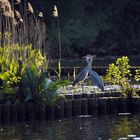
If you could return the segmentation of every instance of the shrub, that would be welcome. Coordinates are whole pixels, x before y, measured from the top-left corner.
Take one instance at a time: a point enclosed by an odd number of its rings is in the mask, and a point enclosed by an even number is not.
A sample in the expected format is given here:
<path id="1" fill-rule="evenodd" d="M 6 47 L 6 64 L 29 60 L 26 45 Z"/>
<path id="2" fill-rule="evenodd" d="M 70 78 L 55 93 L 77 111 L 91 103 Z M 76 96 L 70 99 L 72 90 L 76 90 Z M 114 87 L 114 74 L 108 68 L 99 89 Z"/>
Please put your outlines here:
<path id="1" fill-rule="evenodd" d="M 2 103 L 3 102 L 11 101 L 14 102 L 35 102 L 38 106 L 43 107 L 47 105 L 47 104 L 51 104 L 53 105 L 60 100 L 66 99 L 61 95 L 57 91 L 61 86 L 65 86 L 69 82 L 65 80 L 59 80 L 52 82 L 49 78 L 48 79 L 47 68 L 47 61 L 45 57 L 43 56 L 39 50 L 34 49 L 33 50 L 31 45 L 25 46 L 14 45 L 13 47 L 8 46 L 3 48 L 0 48 L 0 68 L 1 66 L 0 79 L 2 80 L 1 91 L 0 89 Z M 7 95 L 12 94 L 10 93 L 15 93 L 11 95 L 15 94 L 15 98 L 12 98 L 12 100 L 8 100 L 10 99 Z M 47 82 L 51 81 L 50 83 Z"/>
<path id="2" fill-rule="evenodd" d="M 15 92 L 14 89 L 14 88 L 19 86 L 21 82 L 22 77 L 26 71 L 26 70 L 29 66 L 32 70 L 33 69 L 39 73 L 43 70 L 44 72 L 47 68 L 47 61 L 45 57 L 43 57 L 40 51 L 35 49 L 34 48 L 33 50 L 31 45 L 24 46 L 20 46 L 17 44 L 18 45 L 10 46 L 5 46 L 4 48 L 0 48 L 0 66 L 1 70 L 0 74 L 0 78 L 3 82 L 1 87 L 4 92 Z"/>
<path id="3" fill-rule="evenodd" d="M 135 69 L 135 74 L 134 78 L 138 83 L 140 80 L 140 69 L 136 70 Z"/>
<path id="4" fill-rule="evenodd" d="M 123 56 L 123 57 L 117 59 L 116 62 L 117 63 L 114 63 L 110 64 L 108 69 L 107 70 L 105 78 L 106 81 L 111 84 L 115 84 L 116 86 L 116 84 L 121 86 L 121 91 L 123 95 L 127 95 L 128 93 L 128 91 L 132 90 L 132 87 L 130 83 L 130 79 L 129 79 L 131 76 L 130 68 L 131 66 L 129 64 L 129 60 L 127 56 Z"/>

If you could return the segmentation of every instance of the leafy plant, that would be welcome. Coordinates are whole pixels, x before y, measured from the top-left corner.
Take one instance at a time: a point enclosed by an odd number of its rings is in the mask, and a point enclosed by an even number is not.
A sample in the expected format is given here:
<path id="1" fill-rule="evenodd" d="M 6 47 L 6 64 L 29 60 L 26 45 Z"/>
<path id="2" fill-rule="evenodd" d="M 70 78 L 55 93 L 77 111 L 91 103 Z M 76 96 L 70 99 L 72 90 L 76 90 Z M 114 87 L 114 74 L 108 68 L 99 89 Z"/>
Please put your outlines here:
<path id="1" fill-rule="evenodd" d="M 59 60 L 58 65 L 58 71 L 53 68 L 54 72 L 57 74 L 59 81 L 61 78 L 61 62 Z"/>
<path id="2" fill-rule="evenodd" d="M 64 97 L 59 94 L 58 90 L 59 88 L 68 84 L 68 81 L 64 80 L 60 80 L 61 74 L 61 66 L 59 62 L 58 67 L 58 74 L 59 80 L 53 82 L 49 79 L 48 75 L 45 71 L 47 70 L 47 62 L 46 58 L 42 56 L 41 52 L 38 50 L 34 49 L 33 50 L 31 45 L 26 46 L 22 46 L 16 45 L 12 47 L 8 46 L 3 48 L 0 48 L 0 65 L 1 69 L 0 78 L 2 81 L 1 92 L 4 93 L 16 93 L 15 102 L 31 102 L 31 101 L 35 102 L 39 105 L 54 104 L 60 99 L 64 99 Z M 9 100 L 7 99 L 1 99 L 7 101 Z M 51 81 L 49 84 L 48 81 Z"/>
<path id="3" fill-rule="evenodd" d="M 26 73 L 24 74 L 22 79 L 20 88 L 22 91 L 23 92 L 22 95 L 24 94 L 22 101 L 27 102 L 33 101 L 40 107 L 44 107 L 48 104 L 54 105 L 60 98 L 63 99 L 64 99 L 64 96 L 60 95 L 58 91 L 59 88 L 63 86 L 66 86 L 69 82 L 66 80 L 57 80 L 53 82 L 52 80 L 48 78 L 48 74 L 46 71 L 45 73 L 43 72 L 39 74 L 38 72 L 33 69 L 28 68 L 26 71 Z"/>
<path id="4" fill-rule="evenodd" d="M 3 89 L 6 87 L 12 87 L 19 86 L 22 76 L 25 72 L 28 66 L 35 70 L 39 72 L 41 72 L 41 70 L 46 70 L 47 68 L 47 61 L 45 57 L 43 57 L 40 51 L 35 49 L 32 49 L 32 45 L 24 46 L 15 45 L 11 47 L 9 46 L 2 48 L 0 48 L 0 66 L 1 68 L 0 79 L 4 80 L 3 81 L 3 86 L 2 84 Z"/>
<path id="5" fill-rule="evenodd" d="M 58 90 L 60 87 L 63 87 L 67 85 L 68 83 L 69 85 L 69 81 L 65 80 L 57 80 L 53 82 L 49 79 L 46 79 L 44 84 L 44 88 L 42 92 L 41 91 L 42 103 L 45 107 L 47 104 L 54 105 L 58 102 L 66 99 L 65 98 L 63 95 L 62 96 Z"/>
<path id="6" fill-rule="evenodd" d="M 21 100 L 21 101 L 26 102 L 31 101 L 29 100 L 35 99 L 39 91 L 37 90 L 39 90 L 38 85 L 39 87 L 38 83 L 39 85 L 39 75 L 35 69 L 27 68 L 25 73 L 23 75 L 21 80 L 20 89 L 19 96 L 20 94 L 19 98 L 21 98 Z M 22 100 L 21 96 L 22 97 L 24 98 Z M 20 95 L 22 94 L 23 96 Z"/>
<path id="7" fill-rule="evenodd" d="M 117 85 L 117 84 L 121 86 L 121 91 L 123 95 L 126 95 L 128 92 L 128 90 L 132 89 L 132 86 L 131 86 L 129 78 L 131 77 L 130 67 L 129 62 L 129 60 L 127 56 L 123 56 L 123 57 L 117 59 L 115 65 L 114 63 L 110 64 L 106 74 L 105 79 L 108 83 Z"/>
<path id="8" fill-rule="evenodd" d="M 136 73 L 134 77 L 134 78 L 138 83 L 140 80 L 140 69 L 136 70 L 135 69 L 135 73 Z"/>

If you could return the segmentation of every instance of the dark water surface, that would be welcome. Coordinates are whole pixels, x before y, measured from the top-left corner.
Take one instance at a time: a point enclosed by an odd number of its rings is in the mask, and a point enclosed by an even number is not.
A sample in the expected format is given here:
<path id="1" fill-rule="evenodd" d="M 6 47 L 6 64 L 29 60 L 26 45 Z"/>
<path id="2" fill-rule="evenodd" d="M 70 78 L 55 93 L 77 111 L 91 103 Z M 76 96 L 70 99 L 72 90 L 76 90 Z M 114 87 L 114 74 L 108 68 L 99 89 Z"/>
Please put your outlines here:
<path id="1" fill-rule="evenodd" d="M 131 134 L 136 134 L 134 135 L 140 136 L 140 115 L 134 115 L 132 116 L 102 116 L 87 118 L 75 118 L 63 120 L 47 121 L 39 121 L 22 123 L 18 123 L 9 125 L 5 125 L 0 127 L 0 140 L 97 140 L 101 138 L 102 140 L 106 140 L 110 139 L 112 140 L 116 140 L 120 137 L 124 137 Z"/>

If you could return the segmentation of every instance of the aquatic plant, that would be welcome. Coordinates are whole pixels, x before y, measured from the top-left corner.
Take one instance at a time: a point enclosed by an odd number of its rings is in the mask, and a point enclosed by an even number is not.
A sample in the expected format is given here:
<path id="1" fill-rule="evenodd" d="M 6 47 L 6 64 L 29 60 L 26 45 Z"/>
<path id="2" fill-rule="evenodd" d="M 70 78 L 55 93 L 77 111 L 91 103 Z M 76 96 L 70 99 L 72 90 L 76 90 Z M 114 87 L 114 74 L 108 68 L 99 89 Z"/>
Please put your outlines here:
<path id="1" fill-rule="evenodd" d="M 49 105 L 47 104 L 51 105 L 55 105 L 57 102 L 65 100 L 65 96 L 59 93 L 61 92 L 57 90 L 60 89 L 58 88 L 64 87 L 69 84 L 69 81 L 67 80 L 61 80 L 51 81 L 50 79 L 46 78 L 44 83 L 44 87 L 42 87 L 42 89 L 40 93 L 41 99 L 41 104 L 44 106 Z"/>
<path id="2" fill-rule="evenodd" d="M 76 67 L 74 67 L 73 70 L 73 79 L 76 80 Z"/>
<path id="3" fill-rule="evenodd" d="M 61 66 L 61 62 L 59 60 L 58 65 L 58 71 L 54 68 L 52 68 L 57 75 L 59 80 L 61 79 L 61 68 L 62 70 Z"/>
<path id="4" fill-rule="evenodd" d="M 2 48 L 0 48 L 0 67 L 1 69 L 0 74 L 0 78 L 2 81 L 2 83 L 1 88 L 2 92 L 13 93 L 17 92 L 17 90 L 19 87 L 21 83 L 22 76 L 26 73 L 26 69 L 29 67 L 39 73 L 41 73 L 41 71 L 43 71 L 47 70 L 47 62 L 46 57 L 43 57 L 40 51 L 35 49 L 34 48 L 33 50 L 31 45 L 24 46 L 20 46 L 17 44 L 13 46 L 6 46 Z M 16 88 L 16 92 L 15 90 Z"/>
<path id="5" fill-rule="evenodd" d="M 140 80 L 140 69 L 136 69 L 138 70 L 135 70 L 135 74 L 134 78 L 138 83 Z"/>
<path id="6" fill-rule="evenodd" d="M 38 72 L 33 69 L 28 68 L 23 76 L 22 81 L 21 79 L 21 84 L 20 88 L 23 96 L 19 96 L 20 98 L 23 97 L 22 101 L 27 102 L 35 102 L 37 106 L 37 107 L 42 108 L 49 104 L 49 105 L 53 105 L 61 99 L 65 99 L 65 97 L 59 94 L 58 89 L 63 86 L 66 86 L 69 82 L 66 80 L 57 80 L 53 82 L 52 80 L 48 78 L 48 74 L 47 72 L 43 72 L 39 74 Z"/>
<path id="7" fill-rule="evenodd" d="M 131 66 L 129 64 L 129 60 L 127 56 L 123 56 L 123 57 L 117 59 L 115 63 L 110 64 L 108 69 L 107 70 L 106 74 L 105 79 L 108 83 L 117 85 L 117 84 L 121 86 L 121 91 L 123 95 L 127 95 L 129 93 L 127 92 L 133 91 L 133 89 L 130 83 L 131 72 L 130 70 Z"/>
<path id="8" fill-rule="evenodd" d="M 38 49 L 39 49 L 45 57 L 46 53 L 46 26 L 43 19 L 43 13 L 39 11 L 36 11 L 29 2 L 25 1 L 21 2 L 22 1 L 13 1 L 9 2 L 8 0 L 3 0 L 5 1 L 1 1 L 0 6 L 1 11 L 0 22 L 1 27 L 0 30 L 0 45 L 1 47 L 5 47 L 7 45 L 19 44 L 22 45 L 32 44 L 33 48 Z"/>
<path id="9" fill-rule="evenodd" d="M 59 80 L 52 82 L 48 85 L 47 85 L 46 81 L 47 83 L 50 79 L 48 77 L 48 73 L 46 73 L 47 69 L 47 63 L 46 57 L 43 57 L 41 52 L 38 50 L 34 49 L 33 50 L 31 45 L 25 46 L 19 46 L 18 44 L 11 47 L 9 46 L 2 48 L 0 48 L 0 66 L 1 70 L 0 75 L 0 79 L 2 80 L 1 89 L 0 91 L 2 96 L 1 100 L 9 101 L 8 99 L 2 99 L 6 97 L 5 94 L 9 94 L 14 93 L 11 95 L 15 95 L 13 99 L 10 101 L 14 102 L 35 102 L 39 105 L 40 103 L 40 106 L 48 104 L 55 104 L 58 100 L 63 99 L 65 98 L 56 91 L 62 86 L 64 86 L 69 83 L 68 82 L 67 80 L 60 80 L 61 74 L 61 68 L 59 64 L 59 69 L 58 74 Z"/>
<path id="10" fill-rule="evenodd" d="M 59 79 L 61 79 L 61 61 L 62 57 L 61 50 L 62 52 L 61 40 L 61 36 L 60 23 L 59 14 L 58 9 L 56 5 L 54 5 L 54 8 L 53 15 L 57 20 L 58 36 L 59 48 L 59 56 L 58 69 L 58 73 L 54 68 L 54 70 L 56 73 Z"/>

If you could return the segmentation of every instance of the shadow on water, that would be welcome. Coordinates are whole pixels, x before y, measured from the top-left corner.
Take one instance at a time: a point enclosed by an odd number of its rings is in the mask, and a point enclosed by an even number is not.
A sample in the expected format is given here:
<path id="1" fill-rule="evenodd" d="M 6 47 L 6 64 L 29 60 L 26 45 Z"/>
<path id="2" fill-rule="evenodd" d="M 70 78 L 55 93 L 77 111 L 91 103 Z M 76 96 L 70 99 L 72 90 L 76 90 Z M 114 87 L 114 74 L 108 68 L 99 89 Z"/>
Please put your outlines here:
<path id="1" fill-rule="evenodd" d="M 40 121 L 21 123 L 2 126 L 0 128 L 0 140 L 12 140 L 10 139 L 19 140 L 96 140 L 100 138 L 104 140 L 109 140 L 107 139 L 111 138 L 111 140 L 115 140 L 119 138 L 120 137 L 124 137 L 131 134 L 136 134 L 134 135 L 140 136 L 140 115 L 135 115 L 131 116 L 105 116 L 101 116 L 89 118 L 74 118 L 65 120 L 45 121 Z"/>

